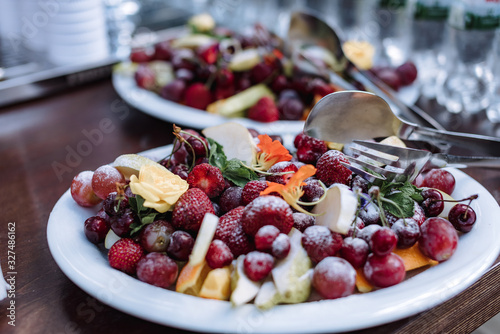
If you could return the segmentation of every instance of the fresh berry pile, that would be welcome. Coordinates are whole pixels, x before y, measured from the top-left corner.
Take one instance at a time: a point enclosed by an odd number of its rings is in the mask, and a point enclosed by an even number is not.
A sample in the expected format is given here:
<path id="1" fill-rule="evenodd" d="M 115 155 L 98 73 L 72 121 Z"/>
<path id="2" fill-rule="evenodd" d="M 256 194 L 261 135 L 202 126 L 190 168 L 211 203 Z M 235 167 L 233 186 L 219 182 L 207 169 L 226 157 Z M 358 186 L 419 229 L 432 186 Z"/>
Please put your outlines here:
<path id="1" fill-rule="evenodd" d="M 190 33 L 185 36 L 158 42 L 152 46 L 134 49 L 130 56 L 130 61 L 137 65 L 134 75 L 137 86 L 152 91 L 167 100 L 228 117 L 244 117 L 261 122 L 271 122 L 279 120 L 304 120 L 314 102 L 340 88 L 313 74 L 301 65 L 283 54 L 283 42 L 260 24 L 241 34 L 215 25 L 211 17 L 199 16 L 189 20 Z M 322 59 L 312 59 L 321 69 L 326 66 Z"/>
<path id="2" fill-rule="evenodd" d="M 417 69 L 414 63 L 410 61 L 408 61 L 397 67 L 385 66 L 376 66 L 370 69 L 371 74 L 372 73 L 390 87 L 396 91 L 403 87 L 411 85 L 417 78 Z"/>
<path id="3" fill-rule="evenodd" d="M 79 173 L 71 183 L 71 193 L 76 203 L 87 208 L 99 205 L 99 211 L 83 223 L 83 231 L 90 242 L 107 247 L 110 266 L 153 285 L 207 298 L 230 300 L 235 306 L 252 301 L 259 307 L 267 308 L 280 303 L 295 303 L 307 301 L 313 292 L 326 299 L 344 297 L 357 292 L 366 292 L 395 285 L 403 281 L 408 271 L 446 261 L 456 250 L 460 234 L 471 232 L 477 216 L 469 203 L 478 196 L 456 201 L 450 196 L 455 186 L 454 175 L 444 170 L 432 170 L 419 180 L 421 188 L 409 183 L 383 183 L 374 185 L 354 174 L 341 163 L 349 163 L 341 151 L 329 149 L 329 144 L 301 133 L 294 139 L 295 151 L 293 155 L 277 140 L 253 130 L 248 132 L 249 140 L 246 144 L 255 149 L 247 162 L 231 158 L 228 144 L 233 139 L 228 134 L 226 143 L 219 143 L 197 131 L 174 128 L 177 138 L 171 154 L 157 163 L 138 156 L 117 159 L 114 164 Z M 229 124 L 216 130 L 223 132 L 235 124 Z"/>

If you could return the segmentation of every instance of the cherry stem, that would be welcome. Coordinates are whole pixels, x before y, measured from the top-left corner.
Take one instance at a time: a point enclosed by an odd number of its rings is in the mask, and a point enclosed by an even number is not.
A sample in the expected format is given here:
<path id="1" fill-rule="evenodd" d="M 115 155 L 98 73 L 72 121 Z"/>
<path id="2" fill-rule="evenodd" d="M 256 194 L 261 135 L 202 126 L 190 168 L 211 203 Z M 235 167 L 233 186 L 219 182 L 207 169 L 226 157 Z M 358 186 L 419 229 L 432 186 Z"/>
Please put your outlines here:
<path id="1" fill-rule="evenodd" d="M 478 197 L 477 193 L 466 198 L 458 200 L 452 200 L 438 199 L 432 198 L 431 201 L 434 202 L 461 202 L 469 200 L 469 206 L 473 199 L 474 200 L 478 198 Z"/>
<path id="2" fill-rule="evenodd" d="M 185 134 L 192 137 L 201 142 L 205 149 L 205 155 L 208 159 L 208 151 L 209 151 L 207 146 L 203 140 L 198 136 L 190 133 L 183 130 L 181 130 L 180 133 Z M 194 155 L 194 150 L 193 153 Z"/>

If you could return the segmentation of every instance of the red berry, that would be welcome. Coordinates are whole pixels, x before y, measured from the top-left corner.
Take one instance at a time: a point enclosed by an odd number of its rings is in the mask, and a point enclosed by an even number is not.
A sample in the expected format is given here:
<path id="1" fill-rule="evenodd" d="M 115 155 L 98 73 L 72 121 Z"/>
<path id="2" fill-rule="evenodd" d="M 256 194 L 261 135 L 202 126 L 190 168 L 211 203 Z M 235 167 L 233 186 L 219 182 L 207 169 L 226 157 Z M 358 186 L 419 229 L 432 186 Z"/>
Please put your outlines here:
<path id="1" fill-rule="evenodd" d="M 417 242 L 421 235 L 420 230 L 419 224 L 412 218 L 401 218 L 394 223 L 391 228 L 395 233 L 398 239 L 397 246 L 399 248 L 408 248 L 412 246 Z"/>
<path id="2" fill-rule="evenodd" d="M 279 120 L 279 112 L 272 98 L 265 96 L 260 99 L 255 105 L 251 107 L 248 111 L 247 117 L 250 119 L 261 122 L 271 122 Z"/>
<path id="3" fill-rule="evenodd" d="M 137 86 L 149 90 L 153 90 L 156 84 L 155 74 L 153 70 L 148 66 L 144 64 L 140 64 L 142 65 L 139 65 L 134 75 L 134 78 L 136 82 Z"/>
<path id="4" fill-rule="evenodd" d="M 97 216 L 94 216 L 87 219 L 84 224 L 84 231 L 85 235 L 90 242 L 97 244 L 103 242 L 110 228 L 109 225 L 105 219 Z"/>
<path id="5" fill-rule="evenodd" d="M 241 218 L 245 208 L 241 206 L 230 211 L 221 217 L 217 226 L 214 238 L 222 240 L 230 249 L 235 258 L 242 254 L 246 254 L 254 249 L 254 245 L 249 238 L 244 232 L 241 223 Z"/>
<path id="6" fill-rule="evenodd" d="M 233 83 L 234 85 L 234 75 L 232 71 L 226 68 L 223 68 L 218 71 L 216 80 L 217 84 L 217 86 L 224 87 L 228 87 L 230 86 L 234 88 Z"/>
<path id="7" fill-rule="evenodd" d="M 253 82 L 255 83 L 259 83 L 263 81 L 269 77 L 272 74 L 273 70 L 272 66 L 269 65 L 265 63 L 258 63 L 250 70 L 250 74 Z"/>
<path id="8" fill-rule="evenodd" d="M 437 216 L 443 211 L 444 207 L 443 197 L 440 191 L 432 188 L 427 188 L 422 190 L 421 194 L 424 200 L 421 204 L 422 208 L 423 208 L 425 213 L 427 217 Z"/>
<path id="9" fill-rule="evenodd" d="M 287 202 L 280 198 L 275 196 L 260 196 L 246 206 L 241 219 L 243 230 L 249 235 L 253 237 L 262 226 L 269 225 L 275 225 L 280 231 L 282 233 L 288 234 L 293 226 L 294 223 L 292 214 L 293 212 Z"/>
<path id="10" fill-rule="evenodd" d="M 144 63 L 148 62 L 153 59 L 153 55 L 152 50 L 144 48 L 139 48 L 141 49 L 136 49 L 132 50 L 130 56 L 130 60 L 135 63 Z"/>
<path id="11" fill-rule="evenodd" d="M 244 271 L 247 276 L 253 281 L 259 281 L 265 278 L 271 271 L 273 267 L 274 263 L 274 258 L 269 254 L 257 251 L 252 251 L 245 256 L 243 264 Z"/>
<path id="12" fill-rule="evenodd" d="M 197 188 L 202 190 L 209 198 L 213 198 L 219 196 L 224 189 L 224 179 L 222 173 L 220 169 L 207 163 L 201 163 L 203 164 L 196 165 L 193 169 L 189 174 L 187 180 L 189 184 L 190 188 Z"/>
<path id="13" fill-rule="evenodd" d="M 186 90 L 186 83 L 184 80 L 178 79 L 174 79 L 169 83 L 164 86 L 161 90 L 160 94 L 164 99 L 175 102 L 179 102 L 184 99 L 184 95 Z"/>
<path id="14" fill-rule="evenodd" d="M 215 100 L 219 100 L 227 98 L 234 95 L 236 91 L 235 90 L 234 86 L 231 85 L 231 86 L 222 87 L 218 86 L 215 88 L 214 95 Z"/>
<path id="15" fill-rule="evenodd" d="M 286 120 L 299 120 L 302 118 L 304 111 L 304 105 L 301 100 L 297 98 L 298 99 L 283 99 L 279 101 L 278 106 L 279 113 L 281 119 Z"/>
<path id="16" fill-rule="evenodd" d="M 270 253 L 272 248 L 273 243 L 280 233 L 280 230 L 276 227 L 272 225 L 265 225 L 260 228 L 255 235 L 254 239 L 255 245 L 257 250 L 264 252 Z"/>
<path id="17" fill-rule="evenodd" d="M 328 151 L 328 147 L 324 141 L 308 136 L 302 133 L 297 136 L 294 141 L 294 144 L 297 149 L 297 159 L 302 162 L 308 164 L 316 164 L 318 160 L 322 155 Z"/>
<path id="18" fill-rule="evenodd" d="M 315 268 L 313 273 L 312 284 L 315 289 L 323 298 L 332 299 L 349 296 L 354 292 L 356 277 L 356 272 L 352 266 L 344 259 L 335 257 L 327 257 L 320 262 Z"/>
<path id="19" fill-rule="evenodd" d="M 378 256 L 372 253 L 368 257 L 363 270 L 367 280 L 375 286 L 382 288 L 392 286 L 401 282 L 404 280 L 406 274 L 403 260 L 398 255 L 391 253 L 385 256 Z"/>
<path id="20" fill-rule="evenodd" d="M 318 95 L 321 97 L 323 97 L 334 92 L 334 89 L 326 82 L 318 78 L 314 79 L 313 79 L 311 83 L 312 89 L 314 95 Z"/>
<path id="21" fill-rule="evenodd" d="M 327 226 L 313 225 L 315 226 L 308 227 L 304 232 L 302 236 L 302 245 L 313 262 L 314 263 L 318 263 L 325 258 L 329 256 L 335 256 L 342 246 L 343 240 L 340 234 L 332 232 Z"/>
<path id="22" fill-rule="evenodd" d="M 177 278 L 178 272 L 178 267 L 175 261 L 170 258 L 166 255 L 162 253 L 153 252 L 146 255 L 137 263 L 137 276 L 139 280 L 158 287 L 167 288 L 173 284 Z"/>
<path id="23" fill-rule="evenodd" d="M 259 180 L 255 180 L 247 183 L 244 187 L 242 191 L 242 195 L 241 202 L 242 205 L 247 205 L 251 202 L 256 198 L 260 196 L 260 193 L 268 187 L 267 183 L 268 182 Z"/>
<path id="24" fill-rule="evenodd" d="M 222 267 L 230 265 L 234 258 L 232 253 L 230 249 L 223 241 L 216 239 L 211 243 L 207 252 L 206 259 L 208 265 L 213 269 L 222 268 Z"/>
<path id="25" fill-rule="evenodd" d="M 271 253 L 276 259 L 283 259 L 289 254 L 291 247 L 290 239 L 287 234 L 281 233 L 275 238 L 275 239 L 272 244 Z"/>
<path id="26" fill-rule="evenodd" d="M 129 274 L 135 274 L 136 270 L 137 264 L 142 257 L 144 253 L 143 247 L 129 238 L 122 238 L 113 244 L 108 253 L 108 259 L 111 267 L 119 270 Z"/>
<path id="27" fill-rule="evenodd" d="M 309 226 L 311 226 L 315 225 L 316 219 L 315 217 L 304 213 L 298 212 L 294 212 L 293 215 L 294 223 L 293 227 L 300 231 L 300 232 L 304 232 Z"/>
<path id="28" fill-rule="evenodd" d="M 349 185 L 352 177 L 352 172 L 348 168 L 344 167 L 341 163 L 342 162 L 349 164 L 348 160 L 342 152 L 335 150 L 330 150 L 321 156 L 317 162 L 316 166 L 317 168 L 316 177 L 326 185 L 329 186 L 335 183 L 339 183 Z"/>
<path id="29" fill-rule="evenodd" d="M 397 72 L 394 69 L 390 68 L 383 68 L 379 69 L 374 69 L 375 75 L 382 81 L 387 85 L 396 91 L 398 91 L 402 84 L 401 79 Z"/>
<path id="30" fill-rule="evenodd" d="M 84 171 L 81 172 L 73 178 L 70 189 L 72 197 L 79 206 L 86 207 L 91 207 L 96 205 L 102 201 L 94 192 L 92 186 L 93 171 Z"/>
<path id="31" fill-rule="evenodd" d="M 418 243 L 419 247 L 423 254 L 439 262 L 449 259 L 454 253 L 458 245 L 458 235 L 452 224 L 446 219 L 438 217 L 433 217 L 426 220 L 421 226 L 421 235 Z"/>
<path id="32" fill-rule="evenodd" d="M 169 41 L 162 41 L 155 44 L 155 48 L 154 59 L 159 60 L 170 61 L 172 57 L 173 52 Z"/>
<path id="33" fill-rule="evenodd" d="M 322 197 L 324 193 L 324 189 L 323 187 L 317 179 L 313 178 L 309 178 L 305 180 L 306 185 L 302 186 L 302 191 L 303 189 L 304 193 L 301 198 L 302 201 L 307 202 L 314 202 L 318 200 Z"/>
<path id="34" fill-rule="evenodd" d="M 398 239 L 394 231 L 387 227 L 382 227 L 373 233 L 370 239 L 369 243 L 371 250 L 375 255 L 380 256 L 384 256 L 392 252 L 396 247 Z"/>
<path id="35" fill-rule="evenodd" d="M 131 226 L 135 221 L 136 216 L 129 207 L 120 214 L 118 215 L 111 216 L 109 220 L 111 228 L 115 234 L 121 237 L 125 237 L 128 236 L 131 230 Z"/>
<path id="36" fill-rule="evenodd" d="M 211 103 L 213 99 L 210 91 L 204 84 L 200 83 L 194 83 L 187 88 L 185 92 L 185 102 L 187 106 L 203 110 L 206 110 L 207 106 Z"/>
<path id="37" fill-rule="evenodd" d="M 206 213 L 210 213 L 214 214 L 215 212 L 211 202 L 207 195 L 201 190 L 197 188 L 191 188 L 181 195 L 179 199 L 176 203 L 172 215 L 172 225 L 177 229 L 181 229 L 192 232 L 197 232 Z"/>
<path id="38" fill-rule="evenodd" d="M 432 169 L 425 175 L 423 180 L 422 187 L 436 188 L 444 192 L 450 196 L 455 187 L 455 179 L 453 175 L 449 172 L 445 170 L 441 169 Z"/>
<path id="39" fill-rule="evenodd" d="M 125 179 L 121 173 L 115 168 L 111 166 L 107 165 L 103 165 L 94 171 L 92 179 L 92 188 L 95 194 L 102 199 L 106 199 L 111 192 L 117 192 L 117 183 L 121 184 L 125 183 Z"/>
<path id="40" fill-rule="evenodd" d="M 215 64 L 217 60 L 218 57 L 219 45 L 217 42 L 216 44 L 212 44 L 207 46 L 203 46 L 198 50 L 198 54 L 199 54 L 201 59 L 207 64 Z"/>
<path id="41" fill-rule="evenodd" d="M 275 164 L 269 168 L 267 172 L 276 175 L 266 175 L 266 181 L 273 182 L 285 185 L 294 173 L 298 171 L 298 167 L 292 162 L 287 161 L 283 161 Z"/>

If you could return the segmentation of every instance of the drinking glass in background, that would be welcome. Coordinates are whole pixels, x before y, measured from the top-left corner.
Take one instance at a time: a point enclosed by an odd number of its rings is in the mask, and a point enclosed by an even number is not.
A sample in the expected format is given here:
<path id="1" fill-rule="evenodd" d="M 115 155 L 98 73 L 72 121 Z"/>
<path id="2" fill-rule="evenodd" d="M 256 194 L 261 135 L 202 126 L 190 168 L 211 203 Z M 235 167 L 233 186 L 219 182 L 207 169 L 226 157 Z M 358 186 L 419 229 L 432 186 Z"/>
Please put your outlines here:
<path id="1" fill-rule="evenodd" d="M 448 31 L 446 73 L 439 78 L 439 88 L 437 96 L 438 102 L 446 107 L 449 112 L 456 113 L 476 113 L 488 107 L 491 101 L 491 95 L 490 91 L 493 80 L 492 72 L 487 60 L 492 53 L 495 36 L 495 31 L 500 25 L 500 0 L 461 0 L 453 2 L 450 8 L 447 27 Z"/>
<path id="2" fill-rule="evenodd" d="M 141 7 L 141 2 L 155 2 L 152 0 L 102 0 L 105 11 L 105 18 L 107 25 L 107 32 L 109 40 L 110 53 L 118 58 L 122 59 L 128 56 L 131 49 L 132 37 L 136 29 L 139 19 L 138 14 Z"/>
<path id="3" fill-rule="evenodd" d="M 445 31 L 450 5 L 453 0 L 409 0 L 407 4 L 407 9 L 410 25 L 410 46 L 411 54 L 410 58 L 415 64 L 418 70 L 418 81 L 422 95 L 428 98 L 435 98 L 437 86 L 436 83 L 437 76 L 444 67 L 446 59 L 444 44 L 446 34 Z"/>
<path id="4" fill-rule="evenodd" d="M 490 95 L 491 101 L 489 106 L 486 111 L 486 114 L 489 120 L 493 123 L 500 123 L 500 30 L 497 28 L 494 44 L 493 51 L 488 61 L 491 69 L 492 69 L 493 81 L 490 88 Z"/>

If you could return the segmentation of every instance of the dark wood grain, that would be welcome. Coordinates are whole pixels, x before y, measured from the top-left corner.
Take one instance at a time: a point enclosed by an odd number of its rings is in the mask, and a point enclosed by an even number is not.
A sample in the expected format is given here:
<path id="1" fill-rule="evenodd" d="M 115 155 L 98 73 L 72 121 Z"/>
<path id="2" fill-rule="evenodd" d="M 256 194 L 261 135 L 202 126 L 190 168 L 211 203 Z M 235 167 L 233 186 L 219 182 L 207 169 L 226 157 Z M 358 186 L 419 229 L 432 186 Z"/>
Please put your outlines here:
<path id="1" fill-rule="evenodd" d="M 51 97 L 13 106 L 0 111 L 0 256 L 3 272 L 7 273 L 7 228 L 9 222 L 16 222 L 16 327 L 8 325 L 8 298 L 0 302 L 0 333 L 156 333 L 189 333 L 148 322 L 123 313 L 101 303 L 88 295 L 69 280 L 56 265 L 49 251 L 46 236 L 47 221 L 53 206 L 69 186 L 74 175 L 81 170 L 93 170 L 121 154 L 141 151 L 173 142 L 172 124 L 162 122 L 129 107 L 116 95 L 108 80 Z M 413 317 L 355 333 L 412 333 L 426 327 L 426 332 L 469 332 L 499 312 L 500 297 L 499 293 L 500 267 L 496 266 L 468 290 L 436 308 Z M 467 173 L 484 185 L 500 203 L 500 172 L 482 169 L 468 169 Z M 77 157 L 67 158 L 72 151 L 80 151 Z M 96 134 L 91 144 L 88 133 Z"/>

